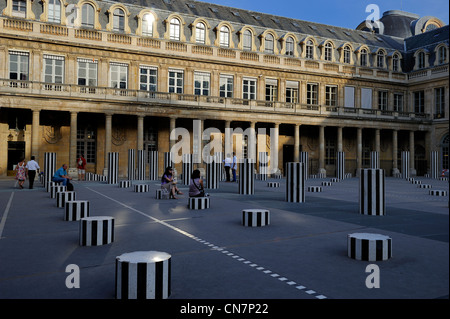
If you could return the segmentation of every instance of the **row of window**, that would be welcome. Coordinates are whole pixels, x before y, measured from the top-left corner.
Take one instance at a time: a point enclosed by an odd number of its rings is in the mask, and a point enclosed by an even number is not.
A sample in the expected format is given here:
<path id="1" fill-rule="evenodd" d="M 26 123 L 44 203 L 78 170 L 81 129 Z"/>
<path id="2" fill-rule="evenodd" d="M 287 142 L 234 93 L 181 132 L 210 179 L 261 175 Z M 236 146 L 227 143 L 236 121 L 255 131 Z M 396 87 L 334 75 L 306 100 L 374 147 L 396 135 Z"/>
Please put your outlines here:
<path id="1" fill-rule="evenodd" d="M 44 83 L 64 84 L 64 57 L 55 55 L 44 54 Z M 98 60 L 92 59 L 78 58 L 77 85 L 95 88 L 98 83 Z M 17 51 L 10 51 L 9 78 L 13 80 L 29 80 L 29 57 L 27 52 Z M 139 70 L 139 90 L 153 92 L 158 92 L 158 67 L 140 65 Z M 128 89 L 129 68 L 128 64 L 122 63 L 110 62 L 110 87 L 120 89 Z M 193 95 L 211 96 L 211 74 L 208 72 L 194 71 Z M 168 93 L 184 94 L 185 74 L 183 69 L 168 69 Z M 235 76 L 227 74 L 220 74 L 219 81 L 219 97 L 231 98 L 235 97 Z M 258 79 L 251 77 L 242 77 L 242 100 L 256 100 Z M 275 102 L 279 100 L 279 84 L 277 79 L 266 78 L 265 83 L 265 94 L 264 101 Z M 299 103 L 299 82 L 287 80 L 285 87 L 285 103 Z M 319 105 L 319 83 L 306 83 L 306 105 Z M 325 85 L 325 106 L 338 107 L 338 85 Z M 445 88 L 436 88 L 435 93 L 435 114 L 443 114 L 445 107 Z M 361 88 L 361 108 L 373 109 L 373 88 Z M 355 86 L 344 86 L 344 107 L 355 107 Z M 424 91 L 414 92 L 414 113 L 424 113 L 425 109 Z M 388 90 L 377 90 L 378 110 L 388 110 Z M 404 94 L 393 92 L 393 111 L 404 112 Z"/>

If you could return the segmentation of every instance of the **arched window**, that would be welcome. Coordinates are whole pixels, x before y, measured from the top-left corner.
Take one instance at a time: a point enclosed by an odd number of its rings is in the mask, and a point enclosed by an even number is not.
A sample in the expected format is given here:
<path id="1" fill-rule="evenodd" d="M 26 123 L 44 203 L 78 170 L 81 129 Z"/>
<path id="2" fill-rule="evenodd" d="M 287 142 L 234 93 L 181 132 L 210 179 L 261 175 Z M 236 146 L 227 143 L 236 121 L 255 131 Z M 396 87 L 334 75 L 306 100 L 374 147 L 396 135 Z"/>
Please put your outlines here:
<path id="1" fill-rule="evenodd" d="M 180 22 L 178 19 L 174 18 L 170 20 L 170 40 L 175 40 L 179 41 L 180 39 Z"/>
<path id="2" fill-rule="evenodd" d="M 351 63 L 351 54 L 350 45 L 349 47 L 348 45 L 344 47 L 344 51 L 343 52 L 344 56 L 343 57 L 343 62 L 345 63 L 349 63 L 347 64 Z"/>
<path id="3" fill-rule="evenodd" d="M 125 28 L 125 14 L 123 10 L 118 8 L 114 10 L 113 17 L 113 31 L 117 31 L 124 32 Z"/>
<path id="4" fill-rule="evenodd" d="M 398 72 L 400 69 L 400 59 L 398 54 L 394 54 L 392 60 L 392 69 L 394 72 Z"/>
<path id="5" fill-rule="evenodd" d="M 228 27 L 224 26 L 223 25 L 220 29 L 219 38 L 221 48 L 222 47 L 229 47 L 230 43 L 230 32 Z"/>
<path id="6" fill-rule="evenodd" d="M 81 23 L 83 27 L 89 27 L 93 28 L 94 27 L 95 15 L 94 7 L 90 4 L 86 3 L 87 4 L 83 4 L 82 9 L 82 23 Z"/>
<path id="7" fill-rule="evenodd" d="M 367 66 L 368 64 L 368 53 L 366 49 L 362 49 L 360 53 L 360 65 L 363 66 Z"/>
<path id="8" fill-rule="evenodd" d="M 205 44 L 205 39 L 206 29 L 205 25 L 201 22 L 198 22 L 196 26 L 196 35 L 195 40 L 196 38 L 196 43 L 203 44 Z"/>
<path id="9" fill-rule="evenodd" d="M 153 15 L 154 14 L 146 14 L 143 16 L 142 23 L 142 35 L 147 36 L 153 36 L 153 26 L 155 19 Z"/>
<path id="10" fill-rule="evenodd" d="M 313 59 L 314 57 L 314 44 L 312 40 L 308 40 L 306 44 L 306 47 L 305 58 L 309 59 Z"/>
<path id="11" fill-rule="evenodd" d="M 268 33 L 265 38 L 265 53 L 272 54 L 274 54 L 274 38 L 272 34 Z"/>
<path id="12" fill-rule="evenodd" d="M 332 44 L 328 42 L 328 43 L 325 44 L 324 53 L 324 60 L 327 61 L 332 61 Z"/>
<path id="13" fill-rule="evenodd" d="M 418 68 L 420 69 L 425 68 L 425 53 L 423 52 L 419 52 L 418 57 Z"/>
<path id="14" fill-rule="evenodd" d="M 249 30 L 245 30 L 243 34 L 243 50 L 250 51 L 252 50 L 253 35 L 251 31 Z"/>
<path id="15" fill-rule="evenodd" d="M 446 63 L 447 59 L 447 48 L 445 46 L 441 46 L 438 51 L 438 64 L 440 65 Z"/>
<path id="16" fill-rule="evenodd" d="M 295 42 L 293 38 L 292 37 L 288 37 L 286 40 L 286 49 L 285 54 L 288 56 L 294 56 L 294 44 Z"/>
<path id="17" fill-rule="evenodd" d="M 379 50 L 381 51 L 378 51 L 377 56 L 377 67 L 382 68 L 386 67 L 385 66 L 385 62 L 384 64 L 385 59 L 385 55 L 383 51 Z"/>
<path id="18" fill-rule="evenodd" d="M 61 23 L 61 4 L 60 0 L 49 0 L 48 5 L 48 22 Z"/>

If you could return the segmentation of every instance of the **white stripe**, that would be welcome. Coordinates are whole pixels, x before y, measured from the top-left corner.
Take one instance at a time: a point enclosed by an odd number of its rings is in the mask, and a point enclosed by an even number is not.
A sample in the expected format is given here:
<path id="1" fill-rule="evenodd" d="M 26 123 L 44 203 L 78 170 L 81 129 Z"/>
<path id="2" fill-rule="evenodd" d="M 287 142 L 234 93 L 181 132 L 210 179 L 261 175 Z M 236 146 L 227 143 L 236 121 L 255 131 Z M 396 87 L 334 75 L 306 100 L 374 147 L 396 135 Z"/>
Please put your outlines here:
<path id="1" fill-rule="evenodd" d="M 12 202 L 12 201 L 14 197 L 15 192 L 12 192 L 6 207 L 2 217 L 2 219 L 0 223 L 0 238 L 1 240 L 2 236 L 3 231 L 6 221 Z"/>

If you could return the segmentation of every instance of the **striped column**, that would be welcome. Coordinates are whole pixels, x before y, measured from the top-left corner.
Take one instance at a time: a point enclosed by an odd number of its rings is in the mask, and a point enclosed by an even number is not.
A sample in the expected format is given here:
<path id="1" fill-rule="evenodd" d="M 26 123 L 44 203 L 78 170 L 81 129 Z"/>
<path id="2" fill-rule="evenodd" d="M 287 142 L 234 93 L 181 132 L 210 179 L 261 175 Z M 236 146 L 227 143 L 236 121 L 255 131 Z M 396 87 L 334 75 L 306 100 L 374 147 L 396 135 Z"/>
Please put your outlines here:
<path id="1" fill-rule="evenodd" d="M 307 152 L 302 152 L 304 151 L 300 152 L 300 163 L 303 163 L 304 165 L 305 175 L 305 180 L 307 180 L 309 175 L 309 153 Z"/>
<path id="2" fill-rule="evenodd" d="M 119 159 L 119 153 L 115 152 L 109 152 L 108 155 L 108 168 L 107 183 L 110 184 L 116 184 L 118 183 L 118 179 Z"/>
<path id="3" fill-rule="evenodd" d="M 254 194 L 254 173 L 255 165 L 254 160 L 250 159 L 241 159 L 238 164 L 239 170 L 239 194 L 247 195 L 251 195 Z"/>
<path id="4" fill-rule="evenodd" d="M 290 162 L 286 164 L 286 195 L 285 197 L 287 202 L 305 202 L 305 187 L 304 164 L 297 162 Z"/>
<path id="5" fill-rule="evenodd" d="M 262 227 L 270 224 L 270 212 L 269 210 L 261 209 L 246 209 L 242 211 L 242 224 L 247 227 Z"/>
<path id="6" fill-rule="evenodd" d="M 165 152 L 164 155 L 164 166 L 163 170 L 170 166 L 170 167 L 174 167 L 173 162 L 173 157 L 171 152 Z"/>
<path id="7" fill-rule="evenodd" d="M 109 244 L 114 241 L 114 218 L 107 216 L 102 216 L 100 217 L 85 217 L 80 220 L 79 235 L 79 242 L 80 246 L 99 246 Z"/>
<path id="8" fill-rule="evenodd" d="M 359 190 L 359 198 L 360 214 L 367 215 L 385 215 L 385 175 L 383 169 L 361 169 L 360 177 Z"/>
<path id="9" fill-rule="evenodd" d="M 66 201 L 65 208 L 64 220 L 69 221 L 75 221 L 80 220 L 80 219 L 85 217 L 89 217 L 90 211 L 90 202 L 86 200 L 76 200 L 74 201 Z"/>
<path id="10" fill-rule="evenodd" d="M 223 152 L 215 152 L 214 155 L 215 159 L 214 159 L 218 166 L 218 171 L 219 181 L 224 181 L 226 180 L 224 167 L 223 166 Z"/>
<path id="11" fill-rule="evenodd" d="M 378 234 L 362 233 L 355 233 L 353 234 L 349 234 L 347 239 L 348 255 L 350 258 L 363 261 L 383 261 L 387 260 L 392 257 L 392 239 L 387 236 Z"/>
<path id="12" fill-rule="evenodd" d="M 182 154 L 182 181 L 184 185 L 189 185 L 191 176 L 193 171 L 193 154 Z"/>
<path id="13" fill-rule="evenodd" d="M 380 165 L 379 152 L 375 151 L 371 151 L 370 154 L 370 168 L 375 169 L 379 169 L 380 167 Z"/>
<path id="14" fill-rule="evenodd" d="M 401 154 L 401 173 L 402 179 L 406 179 L 409 178 L 410 174 L 410 152 L 408 151 L 402 151 Z"/>
<path id="15" fill-rule="evenodd" d="M 158 173 L 159 165 L 158 161 L 159 155 L 158 151 L 150 151 L 149 153 L 148 151 L 149 157 L 149 180 L 158 180 Z"/>
<path id="16" fill-rule="evenodd" d="M 145 154 L 144 150 L 138 150 L 137 153 L 137 165 L 136 176 L 136 180 L 145 180 Z"/>
<path id="17" fill-rule="evenodd" d="M 345 152 L 337 152 L 336 155 L 336 178 L 340 181 L 345 179 Z"/>
<path id="18" fill-rule="evenodd" d="M 198 210 L 206 209 L 210 208 L 210 197 L 189 197 L 188 202 L 188 207 L 189 209 Z"/>
<path id="19" fill-rule="evenodd" d="M 47 183 L 51 182 L 56 170 L 56 160 L 57 156 L 56 153 L 45 152 L 44 157 L 44 186 L 48 192 Z"/>
<path id="20" fill-rule="evenodd" d="M 206 168 L 206 185 L 205 187 L 209 189 L 217 189 L 219 188 L 220 176 L 220 167 L 221 165 L 215 161 L 216 157 L 215 156 L 211 156 L 209 161 L 207 161 Z"/>
<path id="21" fill-rule="evenodd" d="M 116 299 L 167 299 L 171 293 L 171 255 L 163 252 L 151 251 L 141 251 L 124 254 L 116 257 L 116 278 L 115 283 Z"/>
<path id="22" fill-rule="evenodd" d="M 62 192 L 59 192 L 56 194 L 57 204 L 56 204 L 58 208 L 64 208 L 67 201 L 72 201 L 76 200 L 76 193 L 73 191 L 66 191 Z"/>
<path id="23" fill-rule="evenodd" d="M 134 149 L 129 149 L 128 152 L 128 170 L 127 174 L 128 180 L 135 180 L 136 166 L 136 150 Z"/>
<path id="24" fill-rule="evenodd" d="M 63 192 L 67 191 L 67 186 L 58 185 L 55 185 L 51 186 L 50 194 L 50 198 L 55 199 L 58 192 Z"/>
<path id="25" fill-rule="evenodd" d="M 119 182 L 119 188 L 130 188 L 132 184 L 132 181 L 130 180 L 123 180 Z"/>
<path id="26" fill-rule="evenodd" d="M 437 151 L 434 151 L 430 152 L 430 166 L 431 178 L 433 179 L 437 179 L 440 177 L 439 170 L 439 156 Z"/>
<path id="27" fill-rule="evenodd" d="M 139 185 L 134 185 L 134 191 L 138 193 L 149 192 L 149 185 L 147 184 L 137 184 Z"/>
<path id="28" fill-rule="evenodd" d="M 268 152 L 260 152 L 258 153 L 259 159 L 259 172 L 258 170 L 260 180 L 265 181 L 267 180 L 268 170 L 269 161 L 268 156 Z"/>

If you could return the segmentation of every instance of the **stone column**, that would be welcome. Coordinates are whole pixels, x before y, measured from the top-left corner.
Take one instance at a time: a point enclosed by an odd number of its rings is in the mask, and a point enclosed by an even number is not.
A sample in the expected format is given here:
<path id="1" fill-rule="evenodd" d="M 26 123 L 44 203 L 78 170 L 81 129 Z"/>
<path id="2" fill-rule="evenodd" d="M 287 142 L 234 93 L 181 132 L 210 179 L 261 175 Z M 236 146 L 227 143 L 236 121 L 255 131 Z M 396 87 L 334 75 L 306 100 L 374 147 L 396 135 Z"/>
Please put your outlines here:
<path id="1" fill-rule="evenodd" d="M 318 174 L 326 174 L 325 163 L 325 126 L 320 126 L 319 129 L 319 170 Z"/>
<path id="2" fill-rule="evenodd" d="M 380 137 L 380 129 L 376 129 L 375 132 L 375 151 L 379 153 L 377 154 L 380 154 L 381 150 L 380 144 L 381 146 Z"/>
<path id="3" fill-rule="evenodd" d="M 415 132 L 411 130 L 410 133 L 410 139 L 409 137 L 410 143 L 409 143 L 410 145 L 409 147 L 410 151 L 410 176 L 416 176 L 415 163 Z"/>
<path id="4" fill-rule="evenodd" d="M 170 117 L 169 134 L 169 149 L 168 151 L 170 152 L 172 148 L 175 144 L 176 141 L 170 139 L 170 135 L 173 130 L 175 130 L 176 126 L 176 117 Z"/>
<path id="5" fill-rule="evenodd" d="M 300 124 L 295 124 L 294 141 L 294 162 L 300 162 Z"/>
<path id="6" fill-rule="evenodd" d="M 225 121 L 225 133 L 224 137 L 225 141 L 224 146 L 224 157 L 225 159 L 228 153 L 231 156 L 233 150 L 232 149 L 232 142 L 231 125 L 231 121 L 227 121 L 229 120 Z"/>
<path id="7" fill-rule="evenodd" d="M 279 168 L 278 165 L 278 161 L 279 141 L 279 123 L 275 123 L 271 133 L 271 140 L 270 161 L 270 174 L 273 174 L 277 172 Z"/>
<path id="8" fill-rule="evenodd" d="M 250 122 L 250 133 L 248 141 L 248 158 L 252 159 L 254 162 L 255 164 L 257 161 L 257 157 L 256 152 L 257 148 L 256 131 L 256 122 L 252 122 L 254 121 Z"/>
<path id="9" fill-rule="evenodd" d="M 111 151 L 112 137 L 112 114 L 105 114 L 105 136 L 104 165 L 104 174 L 106 177 L 108 165 L 108 155 Z"/>
<path id="10" fill-rule="evenodd" d="M 137 150 L 144 150 L 144 116 L 138 116 L 137 121 L 138 119 L 137 132 Z"/>
<path id="11" fill-rule="evenodd" d="M 397 130 L 393 130 L 393 132 L 392 139 L 393 137 L 392 143 L 393 147 L 392 154 L 392 173 L 394 176 L 399 173 L 397 160 L 398 146 L 398 132 Z"/>
<path id="12" fill-rule="evenodd" d="M 357 163 L 356 176 L 360 177 L 360 171 L 362 167 L 362 128 L 357 128 Z"/>
<path id="13" fill-rule="evenodd" d="M 74 178 L 78 176 L 77 171 L 77 159 L 79 154 L 77 154 L 77 118 L 78 112 L 71 112 L 70 115 L 70 132 L 69 155 L 69 163 L 68 174 L 73 178 Z"/>
<path id="14" fill-rule="evenodd" d="M 35 158 L 36 162 L 39 162 L 39 135 L 40 115 L 40 110 L 33 110 L 32 121 L 32 132 L 31 137 L 32 141 L 31 148 L 31 155 L 36 157 Z"/>
<path id="15" fill-rule="evenodd" d="M 337 152 L 343 152 L 343 128 L 339 126 L 337 128 Z"/>

